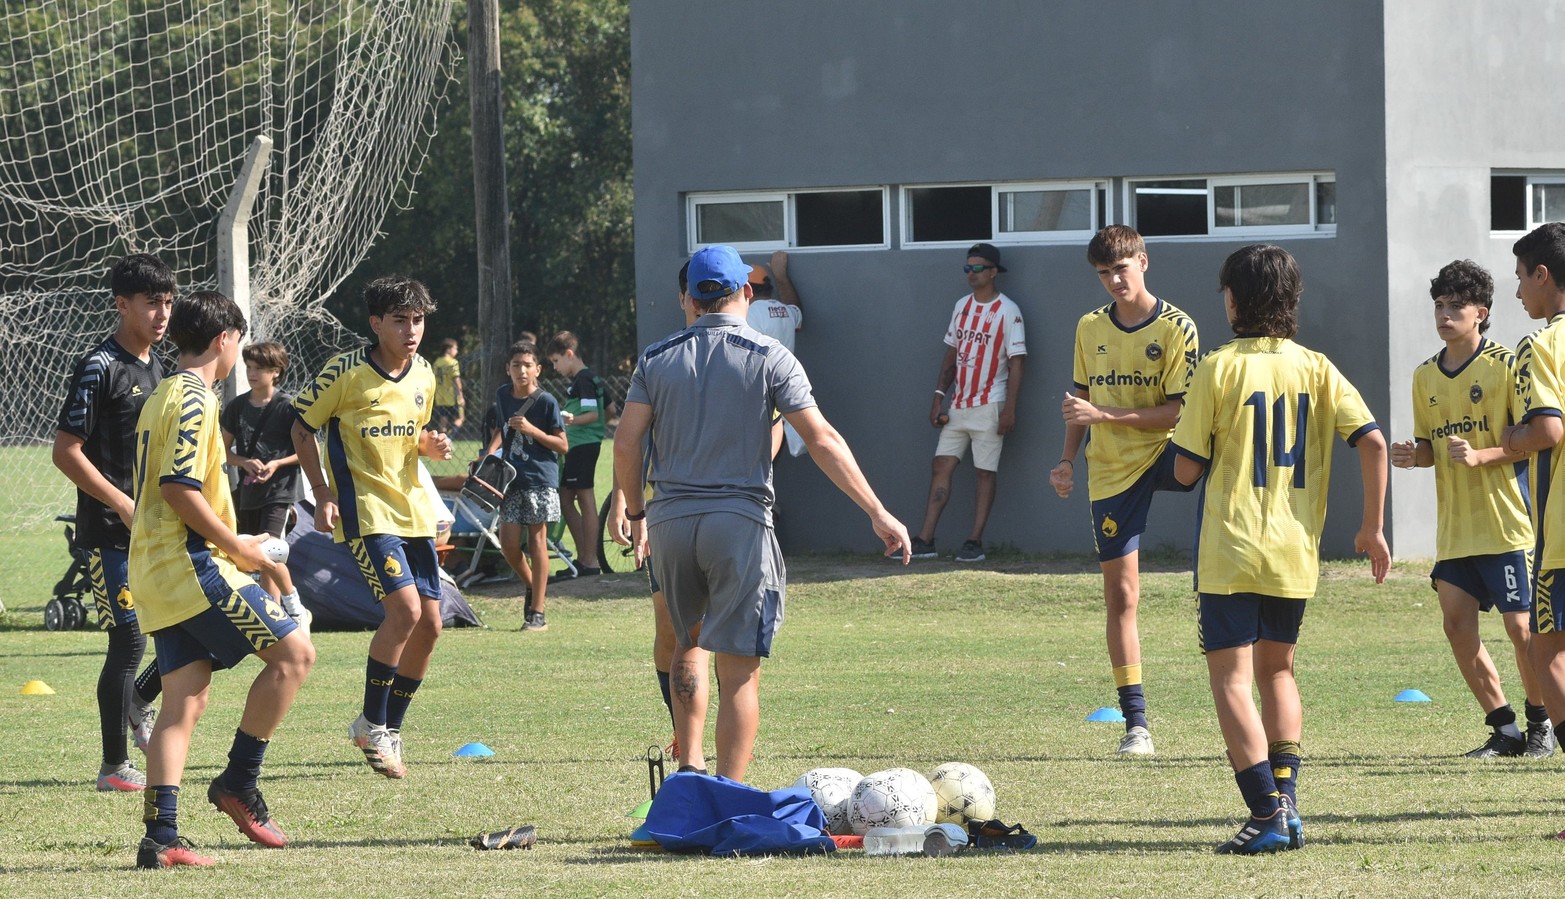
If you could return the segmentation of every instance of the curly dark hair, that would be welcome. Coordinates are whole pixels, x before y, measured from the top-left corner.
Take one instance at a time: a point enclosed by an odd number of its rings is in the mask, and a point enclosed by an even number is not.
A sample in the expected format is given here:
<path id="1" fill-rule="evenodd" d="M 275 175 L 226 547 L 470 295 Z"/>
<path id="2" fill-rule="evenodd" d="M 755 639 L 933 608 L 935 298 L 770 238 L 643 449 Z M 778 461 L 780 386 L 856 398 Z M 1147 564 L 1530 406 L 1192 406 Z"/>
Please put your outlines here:
<path id="1" fill-rule="evenodd" d="M 1472 260 L 1455 260 L 1445 265 L 1430 283 L 1430 299 L 1450 297 L 1460 305 L 1473 305 L 1492 310 L 1494 283 L 1489 272 Z M 1487 316 L 1479 325 L 1479 334 L 1485 333 L 1489 328 L 1490 322 Z"/>
<path id="2" fill-rule="evenodd" d="M 364 288 L 363 297 L 367 313 L 373 317 L 384 317 L 395 312 L 414 312 L 428 315 L 436 312 L 437 306 L 424 283 L 417 280 L 401 276 L 389 276 L 373 280 Z"/>
<path id="3" fill-rule="evenodd" d="M 1303 284 L 1302 275 L 1294 258 L 1286 250 L 1274 245 L 1256 244 L 1241 248 L 1227 257 L 1220 271 L 1218 287 L 1229 289 L 1236 310 L 1232 328 L 1237 337 L 1276 337 L 1291 338 L 1297 334 L 1297 310 Z"/>

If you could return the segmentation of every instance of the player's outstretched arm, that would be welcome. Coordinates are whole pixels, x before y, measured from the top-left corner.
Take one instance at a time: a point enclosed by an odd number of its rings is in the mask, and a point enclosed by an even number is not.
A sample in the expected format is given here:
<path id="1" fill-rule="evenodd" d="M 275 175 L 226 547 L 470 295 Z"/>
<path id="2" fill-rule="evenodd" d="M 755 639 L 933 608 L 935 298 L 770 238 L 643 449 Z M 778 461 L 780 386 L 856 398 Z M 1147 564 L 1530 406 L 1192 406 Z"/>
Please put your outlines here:
<path id="1" fill-rule="evenodd" d="M 805 441 L 812 459 L 834 484 L 869 516 L 872 527 L 886 546 L 885 556 L 891 557 L 899 553 L 904 564 L 908 564 L 911 558 L 910 542 L 905 526 L 889 514 L 870 487 L 847 444 L 833 426 L 812 406 L 790 413 L 785 413 L 785 417 Z"/>
<path id="2" fill-rule="evenodd" d="M 1378 429 L 1361 436 L 1356 444 L 1362 473 L 1364 501 L 1362 524 L 1355 538 L 1355 551 L 1369 554 L 1373 575 L 1377 583 L 1383 583 L 1389 570 L 1390 551 L 1383 535 L 1384 503 L 1388 478 L 1387 460 L 1388 454 L 1385 439 Z"/>

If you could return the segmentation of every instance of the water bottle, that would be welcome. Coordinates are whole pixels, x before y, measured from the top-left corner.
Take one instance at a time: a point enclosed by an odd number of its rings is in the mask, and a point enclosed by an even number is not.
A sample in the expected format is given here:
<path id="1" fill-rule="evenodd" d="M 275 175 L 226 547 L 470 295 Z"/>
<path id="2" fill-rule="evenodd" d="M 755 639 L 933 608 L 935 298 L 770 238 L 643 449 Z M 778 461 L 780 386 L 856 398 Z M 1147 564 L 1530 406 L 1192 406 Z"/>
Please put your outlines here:
<path id="1" fill-rule="evenodd" d="M 865 854 L 869 856 L 910 855 L 923 854 L 927 825 L 898 827 L 877 827 L 869 829 L 865 834 L 863 843 Z"/>

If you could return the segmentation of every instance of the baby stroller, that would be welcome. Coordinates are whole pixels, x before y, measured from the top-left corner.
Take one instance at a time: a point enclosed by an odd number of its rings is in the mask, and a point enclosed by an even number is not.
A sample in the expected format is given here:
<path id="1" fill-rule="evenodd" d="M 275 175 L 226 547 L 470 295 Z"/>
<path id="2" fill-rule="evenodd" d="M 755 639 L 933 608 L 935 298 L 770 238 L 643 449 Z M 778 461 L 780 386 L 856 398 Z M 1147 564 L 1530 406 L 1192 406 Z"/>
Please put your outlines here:
<path id="1" fill-rule="evenodd" d="M 85 626 L 87 617 L 84 599 L 91 593 L 91 585 L 88 571 L 89 553 L 75 545 L 74 514 L 56 516 L 55 520 L 64 523 L 64 535 L 69 548 L 71 562 L 67 570 L 53 588 L 53 596 L 44 606 L 44 622 L 46 629 L 52 631 L 81 629 Z"/>

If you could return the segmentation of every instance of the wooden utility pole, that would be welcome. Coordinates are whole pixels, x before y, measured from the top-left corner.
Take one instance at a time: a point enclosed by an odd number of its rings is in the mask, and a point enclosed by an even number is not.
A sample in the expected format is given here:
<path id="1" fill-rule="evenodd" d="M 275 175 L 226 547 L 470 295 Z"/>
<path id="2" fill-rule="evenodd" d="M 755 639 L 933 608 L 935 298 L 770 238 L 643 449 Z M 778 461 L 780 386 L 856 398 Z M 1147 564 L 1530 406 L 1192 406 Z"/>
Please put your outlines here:
<path id="1" fill-rule="evenodd" d="M 478 271 L 478 335 L 482 350 L 476 386 L 480 400 L 505 379 L 505 352 L 513 339 L 508 200 L 504 150 L 498 0 L 468 0 L 469 39 L 470 105 L 475 201 L 475 224 Z"/>

